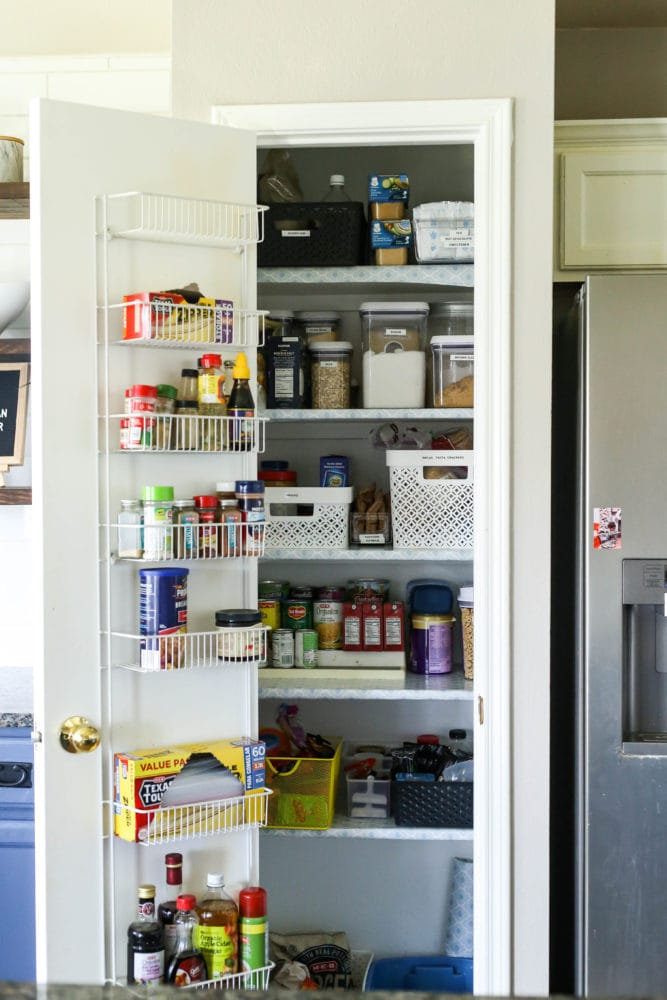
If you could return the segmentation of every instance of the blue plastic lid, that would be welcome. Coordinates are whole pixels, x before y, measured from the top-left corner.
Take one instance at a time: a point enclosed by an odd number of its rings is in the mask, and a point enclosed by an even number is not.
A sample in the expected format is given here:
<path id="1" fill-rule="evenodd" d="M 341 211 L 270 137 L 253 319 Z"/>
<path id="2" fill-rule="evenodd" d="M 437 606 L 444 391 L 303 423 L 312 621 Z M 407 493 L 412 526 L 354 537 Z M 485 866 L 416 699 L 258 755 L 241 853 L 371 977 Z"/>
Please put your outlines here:
<path id="1" fill-rule="evenodd" d="M 453 606 L 453 595 L 452 590 L 447 584 L 437 580 L 429 579 L 412 580 L 407 584 L 406 593 L 406 598 L 412 613 L 419 614 L 450 614 Z"/>
<path id="2" fill-rule="evenodd" d="M 238 480 L 235 485 L 235 490 L 237 494 L 247 494 L 264 493 L 265 485 L 262 480 L 258 480 L 254 481 L 250 480 Z"/>

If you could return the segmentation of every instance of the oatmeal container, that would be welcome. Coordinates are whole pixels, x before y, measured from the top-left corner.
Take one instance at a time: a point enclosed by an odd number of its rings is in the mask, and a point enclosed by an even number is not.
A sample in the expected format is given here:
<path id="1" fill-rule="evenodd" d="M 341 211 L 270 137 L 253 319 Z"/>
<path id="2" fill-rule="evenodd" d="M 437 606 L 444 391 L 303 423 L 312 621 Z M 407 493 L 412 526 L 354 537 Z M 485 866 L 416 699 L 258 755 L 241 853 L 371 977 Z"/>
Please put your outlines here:
<path id="1" fill-rule="evenodd" d="M 350 407 L 351 363 L 353 347 L 349 342 L 342 341 L 338 342 L 321 342 L 312 344 L 310 348 L 310 365 L 312 404 L 312 409 L 346 409 Z"/>

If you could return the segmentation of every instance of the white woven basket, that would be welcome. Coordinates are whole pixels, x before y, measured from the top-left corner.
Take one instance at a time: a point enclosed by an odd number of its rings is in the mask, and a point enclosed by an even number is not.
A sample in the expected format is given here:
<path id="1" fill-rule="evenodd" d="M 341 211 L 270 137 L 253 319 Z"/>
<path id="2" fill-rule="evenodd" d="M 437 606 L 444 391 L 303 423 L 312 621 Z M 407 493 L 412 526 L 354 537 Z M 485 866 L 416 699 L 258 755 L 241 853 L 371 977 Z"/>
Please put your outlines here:
<path id="1" fill-rule="evenodd" d="M 387 450 L 386 461 L 390 471 L 390 489 L 392 512 L 394 548 L 449 548 L 464 549 L 473 547 L 473 510 L 474 496 L 472 451 L 429 451 Z M 436 478 L 443 471 L 451 467 L 464 468 L 466 472 L 465 478 L 455 479 Z"/>
<path id="2" fill-rule="evenodd" d="M 286 548 L 319 548 L 348 549 L 349 527 L 349 512 L 354 493 L 353 488 L 343 487 L 308 488 L 272 488 L 265 489 L 266 524 L 265 531 L 265 551 Z"/>

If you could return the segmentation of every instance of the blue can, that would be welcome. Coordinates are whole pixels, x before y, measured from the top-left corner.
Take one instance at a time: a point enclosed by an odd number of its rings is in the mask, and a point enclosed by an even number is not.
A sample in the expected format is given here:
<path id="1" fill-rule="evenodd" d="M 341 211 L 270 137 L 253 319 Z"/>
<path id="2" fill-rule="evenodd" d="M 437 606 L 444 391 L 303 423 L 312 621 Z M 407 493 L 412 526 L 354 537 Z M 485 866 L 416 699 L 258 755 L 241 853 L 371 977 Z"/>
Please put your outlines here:
<path id="1" fill-rule="evenodd" d="M 187 630 L 187 581 L 189 569 L 180 567 L 139 570 L 140 588 L 140 666 L 146 670 L 177 669 L 186 666 L 186 651 L 184 634 Z"/>

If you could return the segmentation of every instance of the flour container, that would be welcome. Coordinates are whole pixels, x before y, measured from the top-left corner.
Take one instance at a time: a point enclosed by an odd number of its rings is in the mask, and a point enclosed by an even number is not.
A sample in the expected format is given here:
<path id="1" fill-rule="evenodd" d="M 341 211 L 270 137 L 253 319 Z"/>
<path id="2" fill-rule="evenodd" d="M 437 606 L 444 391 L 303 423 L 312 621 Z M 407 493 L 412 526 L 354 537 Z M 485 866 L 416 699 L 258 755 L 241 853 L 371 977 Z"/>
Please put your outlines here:
<path id="1" fill-rule="evenodd" d="M 363 359 L 362 379 L 364 408 L 419 408 L 424 407 L 426 362 L 426 330 L 429 307 L 426 302 L 364 302 L 360 307 Z"/>

